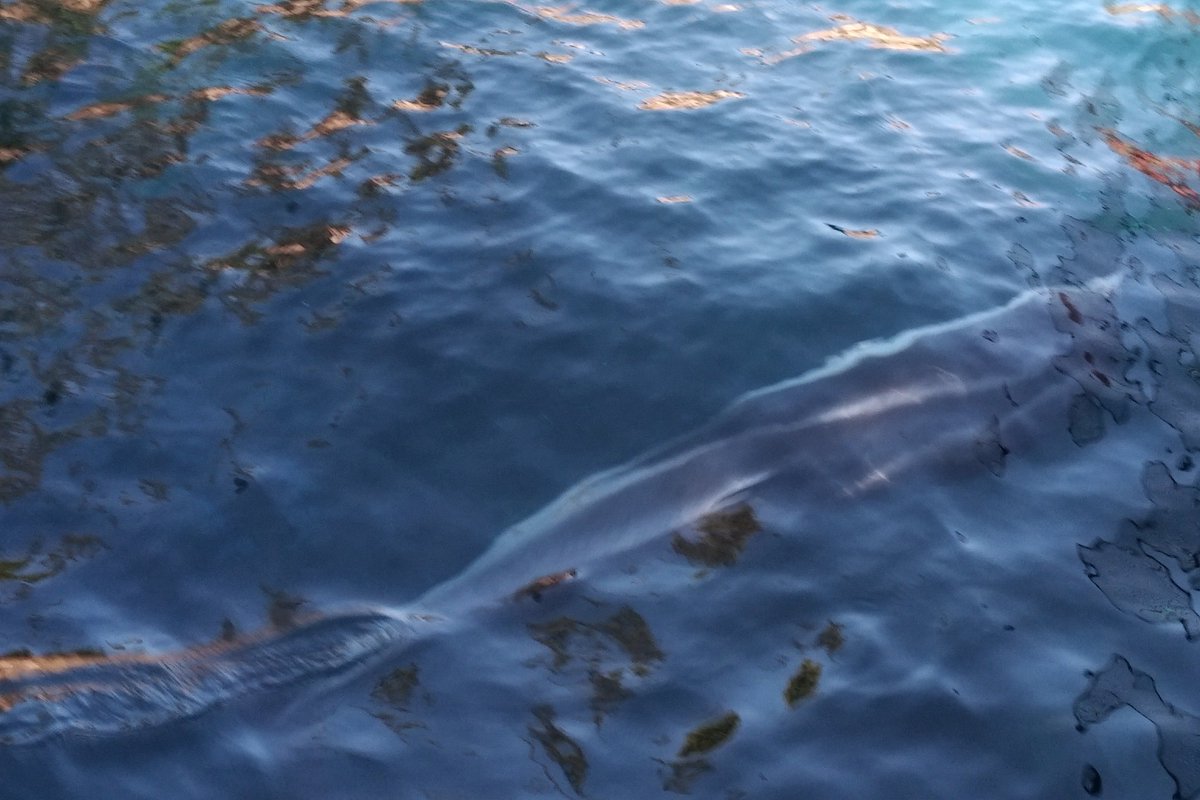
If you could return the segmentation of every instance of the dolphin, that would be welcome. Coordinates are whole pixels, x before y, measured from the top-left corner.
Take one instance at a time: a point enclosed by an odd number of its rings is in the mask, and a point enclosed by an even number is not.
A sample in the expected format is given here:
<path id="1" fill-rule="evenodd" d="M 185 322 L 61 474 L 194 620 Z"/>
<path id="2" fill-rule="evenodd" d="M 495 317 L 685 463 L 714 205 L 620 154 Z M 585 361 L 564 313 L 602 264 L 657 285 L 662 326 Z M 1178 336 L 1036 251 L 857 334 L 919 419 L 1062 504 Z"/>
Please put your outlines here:
<path id="1" fill-rule="evenodd" d="M 0 742 L 25 745 L 61 734 L 111 735 L 195 715 L 238 696 L 341 671 L 400 653 L 415 642 L 454 630 L 456 621 L 477 619 L 605 567 L 606 562 L 659 541 L 779 476 L 795 481 L 796 504 L 847 502 L 887 487 L 903 486 L 907 474 L 920 469 L 952 483 L 965 475 L 1001 476 L 1011 455 L 1034 455 L 1047 430 L 1066 432 L 1068 409 L 1081 388 L 1076 373 L 1084 367 L 1070 326 L 1086 327 L 1085 300 L 1109 286 L 1102 281 L 1086 286 L 1028 290 L 1000 307 L 857 346 L 806 375 L 743 396 L 707 425 L 621 466 L 589 477 L 502 534 L 464 571 L 404 606 L 360 608 L 314 615 L 283 631 L 273 628 L 168 653 L 11 653 L 0 658 Z"/>

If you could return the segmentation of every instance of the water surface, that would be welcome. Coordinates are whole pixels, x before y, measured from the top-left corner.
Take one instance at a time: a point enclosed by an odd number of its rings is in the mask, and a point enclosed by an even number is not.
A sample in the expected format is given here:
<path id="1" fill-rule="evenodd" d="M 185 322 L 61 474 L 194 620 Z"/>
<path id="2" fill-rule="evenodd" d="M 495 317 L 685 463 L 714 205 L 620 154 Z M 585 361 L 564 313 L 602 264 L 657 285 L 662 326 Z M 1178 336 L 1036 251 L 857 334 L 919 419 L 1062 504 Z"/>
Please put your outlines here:
<path id="1" fill-rule="evenodd" d="M 1193 797 L 1199 793 L 1194 657 L 1200 383 L 1200 118 L 1196 114 L 1200 13 L 1187 5 L 790 4 L 605 0 L 593 5 L 286 0 L 276 4 L 17 0 L 0 11 L 0 650 L 1 797 L 641 797 L 682 792 L 704 797 Z"/>

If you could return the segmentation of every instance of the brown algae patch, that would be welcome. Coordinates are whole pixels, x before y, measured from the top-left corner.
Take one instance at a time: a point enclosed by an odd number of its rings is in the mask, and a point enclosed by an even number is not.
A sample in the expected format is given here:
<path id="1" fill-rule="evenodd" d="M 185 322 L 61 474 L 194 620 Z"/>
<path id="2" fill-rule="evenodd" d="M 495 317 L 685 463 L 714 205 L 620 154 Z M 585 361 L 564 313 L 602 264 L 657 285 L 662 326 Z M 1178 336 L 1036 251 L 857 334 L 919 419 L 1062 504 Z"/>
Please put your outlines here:
<path id="1" fill-rule="evenodd" d="M 63 118 L 69 121 L 79 121 L 109 117 L 131 109 L 140 108 L 163 102 L 170 98 L 166 94 L 154 93 L 126 101 L 114 101 L 93 103 L 68 114 Z"/>
<path id="2" fill-rule="evenodd" d="M 18 22 L 31 22 L 67 28 L 78 22 L 77 17 L 95 17 L 111 0 L 57 0 L 53 3 L 42 0 L 19 0 L 15 2 L 0 5 L 0 19 Z"/>
<path id="3" fill-rule="evenodd" d="M 650 663 L 660 661 L 665 658 L 644 618 L 629 606 L 625 606 L 601 625 L 597 629 L 620 647 L 626 654 L 633 665 L 634 672 L 640 675 L 648 672 Z"/>
<path id="4" fill-rule="evenodd" d="M 718 718 L 705 722 L 687 734 L 678 754 L 679 759 L 695 755 L 703 755 L 710 752 L 723 744 L 733 736 L 740 724 L 740 717 L 736 712 L 730 711 Z"/>
<path id="5" fill-rule="evenodd" d="M 552 657 L 551 669 L 560 670 L 569 664 L 572 659 L 571 640 L 576 635 L 587 635 L 593 631 L 587 624 L 567 617 L 561 617 L 542 623 L 529 623 L 528 629 L 532 638 L 551 651 Z"/>
<path id="6" fill-rule="evenodd" d="M 71 563 L 92 558 L 108 546 L 98 537 L 80 534 L 68 534 L 63 537 L 58 546 L 47 552 L 43 552 L 41 543 L 34 543 L 23 556 L 7 557 L 0 555 L 0 581 L 13 581 L 28 585 L 52 578 L 62 573 Z"/>
<path id="7" fill-rule="evenodd" d="M 790 679 L 783 693 L 788 706 L 793 708 L 800 702 L 810 697 L 816 692 L 822 671 L 821 664 L 806 658 L 797 671 Z"/>
<path id="8" fill-rule="evenodd" d="M 406 666 L 394 669 L 380 679 L 371 693 L 371 698 L 387 708 L 380 708 L 370 712 L 372 716 L 402 738 L 414 729 L 424 727 L 423 723 L 411 715 L 411 708 L 415 693 L 420 684 L 419 668 L 414 662 Z M 426 693 L 423 698 L 427 704 L 431 700 Z"/>
<path id="9" fill-rule="evenodd" d="M 689 561 L 707 566 L 730 566 L 736 562 L 751 537 L 763 529 L 750 505 L 743 503 L 731 508 L 713 512 L 702 517 L 695 523 L 695 529 L 701 536 L 693 541 L 676 532 L 672 538 L 672 549 Z"/>
<path id="10" fill-rule="evenodd" d="M 291 271 L 299 266 L 308 264 L 322 257 L 342 243 L 351 235 L 352 227 L 340 224 L 316 223 L 307 227 L 283 229 L 271 244 L 252 243 L 224 257 L 210 260 L 204 267 L 213 272 L 232 270 L 261 275 L 276 275 Z"/>
<path id="11" fill-rule="evenodd" d="M 254 18 L 244 17 L 229 19 L 197 35 L 183 39 L 173 40 L 161 43 L 157 47 L 169 56 L 171 67 L 175 66 L 192 54 L 206 48 L 216 46 L 227 46 L 248 39 L 263 30 L 263 25 Z"/>
<path id="12" fill-rule="evenodd" d="M 593 721 L 598 728 L 604 719 L 617 705 L 633 696 L 633 693 L 624 686 L 622 680 L 622 669 L 605 672 L 590 670 L 588 677 L 592 690 L 589 706 L 593 713 Z"/>
<path id="13" fill-rule="evenodd" d="M 675 110 L 691 110 L 707 107 L 722 101 L 744 97 L 744 93 L 729 90 L 666 92 L 642 101 L 637 107 L 641 110 L 658 111 Z"/>
<path id="14" fill-rule="evenodd" d="M 949 52 L 942 42 L 951 37 L 947 34 L 937 33 L 926 36 L 912 36 L 906 35 L 893 28 L 863 22 L 841 14 L 831 17 L 832 21 L 843 23 L 834 27 L 811 32 L 794 38 L 796 43 L 840 41 L 866 41 L 874 48 L 888 49 L 902 51 Z"/>
<path id="15" fill-rule="evenodd" d="M 341 177 L 345 170 L 354 164 L 354 159 L 346 157 L 338 157 L 311 169 L 306 169 L 306 165 L 291 165 L 268 163 L 260 163 L 244 182 L 245 186 L 254 188 L 263 187 L 275 191 L 300 191 L 310 188 L 326 177 Z M 281 142 L 272 143 L 286 149 Z"/>
<path id="16" fill-rule="evenodd" d="M 419 670 L 416 664 L 411 664 L 406 667 L 400 667 L 393 670 L 381 679 L 371 693 L 373 698 L 399 710 L 407 710 L 409 702 L 415 689 L 419 684 Z"/>
<path id="17" fill-rule="evenodd" d="M 457 87 L 460 97 L 458 101 L 453 101 L 451 97 L 452 87 L 448 84 L 437 81 L 428 81 L 415 98 L 397 100 L 392 103 L 392 107 L 398 110 L 413 112 L 426 112 L 435 110 L 442 107 L 448 103 L 455 108 L 468 91 L 463 87 Z"/>
<path id="18" fill-rule="evenodd" d="M 413 166 L 409 173 L 410 180 L 418 182 L 445 172 L 452 166 L 460 151 L 460 142 L 470 130 L 470 126 L 464 124 L 453 130 L 437 131 L 415 139 L 406 144 L 404 152 L 415 157 L 418 163 Z"/>
<path id="19" fill-rule="evenodd" d="M 541 745 L 546 757 L 558 765 L 567 781 L 576 794 L 583 796 L 582 787 L 589 768 L 588 762 L 583 748 L 554 723 L 555 712 L 553 708 L 544 704 L 533 709 L 533 713 L 541 727 L 528 726 L 529 734 Z"/>
<path id="20" fill-rule="evenodd" d="M 511 146 L 504 146 L 493 151 L 491 163 L 494 172 L 502 179 L 508 179 L 509 175 L 508 164 L 508 159 L 520 153 L 518 148 Z"/>
<path id="21" fill-rule="evenodd" d="M 573 646 L 573 641 L 577 639 L 589 644 L 591 654 L 584 659 L 594 663 L 599 661 L 607 643 L 617 646 L 628 658 L 633 672 L 639 676 L 648 674 L 653 663 L 665 658 L 644 618 L 631 607 L 625 606 L 607 619 L 597 623 L 589 623 L 563 616 L 543 623 L 532 623 L 527 626 L 533 639 L 550 650 L 553 656 L 552 669 L 561 670 L 582 650 L 586 654 L 588 650 L 585 645 Z"/>
<path id="22" fill-rule="evenodd" d="M 845 642 L 843 626 L 834 622 L 830 621 L 817 637 L 817 645 L 831 655 L 841 649 Z"/>

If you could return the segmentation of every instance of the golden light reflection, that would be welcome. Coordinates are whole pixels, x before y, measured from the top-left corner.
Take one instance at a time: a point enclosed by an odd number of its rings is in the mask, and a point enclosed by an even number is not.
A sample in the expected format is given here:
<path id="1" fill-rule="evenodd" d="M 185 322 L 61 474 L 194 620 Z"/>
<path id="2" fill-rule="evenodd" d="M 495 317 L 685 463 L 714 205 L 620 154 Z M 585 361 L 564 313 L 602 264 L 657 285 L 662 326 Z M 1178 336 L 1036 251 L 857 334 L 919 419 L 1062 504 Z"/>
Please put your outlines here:
<path id="1" fill-rule="evenodd" d="M 237 96 L 255 99 L 304 79 L 305 66 L 254 74 L 248 84 L 212 76 L 233 52 L 294 36 L 304 21 L 412 4 L 410 0 L 261 0 L 241 7 L 235 19 L 192 15 L 194 28 L 148 44 L 125 83 L 104 81 L 77 100 L 63 96 L 50 103 L 48 88 L 91 58 L 90 49 L 104 35 L 113 4 L 105 0 L 0 0 L 0 26 L 29 30 L 30 48 L 0 50 L 0 58 L 19 97 L 0 110 L 0 172 L 11 176 L 25 163 L 48 174 L 46 182 L 3 181 L 5 206 L 15 215 L 0 231 L 7 282 L 0 311 L 16 334 L 44 347 L 41 338 L 71 332 L 48 365 L 0 352 L 0 371 L 17 364 L 28 366 L 34 387 L 0 404 L 0 503 L 20 497 L 38 488 L 51 455 L 77 440 L 139 430 L 142 420 L 138 396 L 161 379 L 139 375 L 122 365 L 122 354 L 146 344 L 169 316 L 191 314 L 214 300 L 247 324 L 259 318 L 256 303 L 324 274 L 324 262 L 353 231 L 367 244 L 389 231 L 394 213 L 379 199 L 394 186 L 445 172 L 458 162 L 469 127 L 421 132 L 413 118 L 397 112 L 459 107 L 474 87 L 453 61 L 416 77 L 417 97 L 377 103 L 368 95 L 365 78 L 352 78 L 330 108 L 296 108 L 296 128 L 252 127 L 247 133 L 240 175 L 144 200 L 139 182 L 157 179 L 178 166 L 179 187 L 212 156 L 209 140 L 198 145 L 192 137 L 215 122 L 215 104 Z M 191 253 L 188 236 L 215 223 L 228 197 L 311 190 L 327 178 L 338 178 L 361 162 L 363 174 L 352 173 L 351 200 L 315 221 L 300 213 L 297 226 L 264 228 L 216 253 Z M 107 285 L 86 325 L 69 322 L 81 303 L 76 284 L 45 273 L 41 260 L 61 261 L 96 282 L 129 269 L 129 285 Z M 380 161 L 360 131 L 398 125 L 407 157 Z M 503 178 L 517 144 L 497 141 L 490 149 L 493 167 Z M 531 122 L 503 116 L 491 127 L 531 128 Z M 192 56 L 185 75 L 168 72 Z M 237 272 L 235 281 L 213 280 L 227 271 Z M 69 413 L 56 417 L 58 403 L 70 403 Z M 287 210 L 311 207 L 288 198 Z M 389 25 L 362 15 L 364 25 Z M 555 52 L 536 56 L 561 63 Z M 262 120 L 252 107 L 246 121 Z"/>
<path id="2" fill-rule="evenodd" d="M 307 163 L 298 165 L 268 164 L 260 164 L 244 182 L 247 187 L 264 187 L 276 191 L 296 191 L 310 188 L 322 179 L 331 176 L 341 176 L 345 169 L 354 163 L 354 159 L 347 157 L 338 157 L 312 169 L 307 169 Z"/>
<path id="3" fill-rule="evenodd" d="M 111 0 L 57 0 L 53 2 L 39 2 L 35 0 L 20 0 L 0 6 L 0 20 L 37 23 L 53 25 L 69 15 L 96 16 Z"/>
<path id="4" fill-rule="evenodd" d="M 843 41 L 866 41 L 874 48 L 888 49 L 902 51 L 949 52 L 943 42 L 951 37 L 947 34 L 937 33 L 926 36 L 912 36 L 904 34 L 893 28 L 860 21 L 848 16 L 839 14 L 833 16 L 830 20 L 842 23 L 832 28 L 815 31 L 793 38 L 796 43 Z"/>
<path id="5" fill-rule="evenodd" d="M 84 121 L 111 117 L 127 111 L 140 109 L 160 104 L 177 99 L 186 102 L 213 102 L 232 95 L 257 96 L 266 96 L 274 91 L 273 87 L 263 86 L 236 87 L 231 86 L 209 86 L 193 90 L 179 97 L 162 93 L 151 93 L 123 101 L 106 101 L 89 104 L 65 115 L 64 119 L 71 121 Z"/>
<path id="6" fill-rule="evenodd" d="M 33 151 L 33 147 L 0 147 L 0 169 L 6 165 L 20 160 Z"/>
<path id="7" fill-rule="evenodd" d="M 722 101 L 744 97 L 744 93 L 729 90 L 666 92 L 642 101 L 637 107 L 641 110 L 658 111 L 675 110 L 689 110 L 707 107 Z"/>
<path id="8" fill-rule="evenodd" d="M 1190 9 L 1178 10 L 1162 3 L 1125 3 L 1121 4 L 1105 4 L 1105 10 L 1112 16 L 1145 13 L 1154 13 L 1167 20 L 1180 20 L 1193 25 L 1200 25 L 1200 13 Z"/>
<path id="9" fill-rule="evenodd" d="M 513 3 L 519 8 L 540 18 L 571 25 L 580 26 L 586 26 L 603 24 L 612 25 L 628 30 L 644 28 L 645 23 L 640 20 L 623 18 L 608 14 L 589 11 L 574 11 L 571 6 L 538 6 L 526 7 Z"/>
<path id="10" fill-rule="evenodd" d="M 0 713 L 6 712 L 25 702 L 59 700 L 96 689 L 99 684 L 86 672 L 73 674 L 91 667 L 151 665 L 159 666 L 192 665 L 213 662 L 254 645 L 269 643 L 288 630 L 328 619 L 325 615 L 314 613 L 299 614 L 293 607 L 287 615 L 272 614 L 270 623 L 249 633 L 238 633 L 227 619 L 218 637 L 208 642 L 165 653 L 127 651 L 123 649 L 111 652 L 90 648 L 68 650 L 38 654 L 26 649 L 15 650 L 0 655 L 0 684 L 18 684 L 14 686 L 4 686 L 0 698 Z M 49 684 L 18 685 L 22 682 L 61 678 L 58 682 Z"/>
<path id="11" fill-rule="evenodd" d="M 212 46 L 224 46 L 248 39 L 263 29 L 262 24 L 254 18 L 244 17 L 226 20 L 204 32 L 188 38 L 161 43 L 157 46 L 169 56 L 171 65 L 177 64 L 196 52 Z"/>

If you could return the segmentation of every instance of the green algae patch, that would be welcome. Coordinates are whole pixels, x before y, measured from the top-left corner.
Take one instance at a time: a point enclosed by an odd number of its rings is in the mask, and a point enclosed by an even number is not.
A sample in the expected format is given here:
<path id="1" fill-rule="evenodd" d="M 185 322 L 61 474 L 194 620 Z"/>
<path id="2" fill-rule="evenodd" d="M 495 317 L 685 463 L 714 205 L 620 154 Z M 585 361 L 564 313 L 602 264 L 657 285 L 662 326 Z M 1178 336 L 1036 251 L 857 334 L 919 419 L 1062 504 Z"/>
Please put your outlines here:
<path id="1" fill-rule="evenodd" d="M 789 707 L 793 707 L 798 703 L 813 695 L 817 688 L 821 674 L 822 668 L 820 664 L 809 659 L 805 659 L 798 670 L 789 681 L 784 693 L 784 697 Z"/>
<path id="2" fill-rule="evenodd" d="M 553 708 L 544 704 L 533 709 L 533 713 L 541 728 L 530 725 L 528 729 L 530 734 L 541 746 L 547 757 L 557 764 L 566 780 L 577 795 L 583 796 L 582 786 L 587 774 L 589 767 L 584 750 L 554 722 L 555 713 Z"/>
<path id="3" fill-rule="evenodd" d="M 844 645 L 845 641 L 842 625 L 830 621 L 817 637 L 817 645 L 831 655 L 837 651 Z"/>
<path id="4" fill-rule="evenodd" d="M 740 716 L 735 712 L 731 711 L 718 718 L 707 722 L 688 733 L 678 754 L 679 758 L 686 758 L 693 755 L 703 755 L 715 749 L 725 743 L 736 731 L 740 724 Z"/>
<path id="5" fill-rule="evenodd" d="M 713 512 L 702 517 L 694 525 L 699 535 L 698 539 L 690 539 L 677 532 L 672 536 L 672 548 L 690 562 L 712 567 L 732 565 L 736 562 L 751 537 L 763 529 L 750 504 L 743 503 L 731 508 Z"/>

